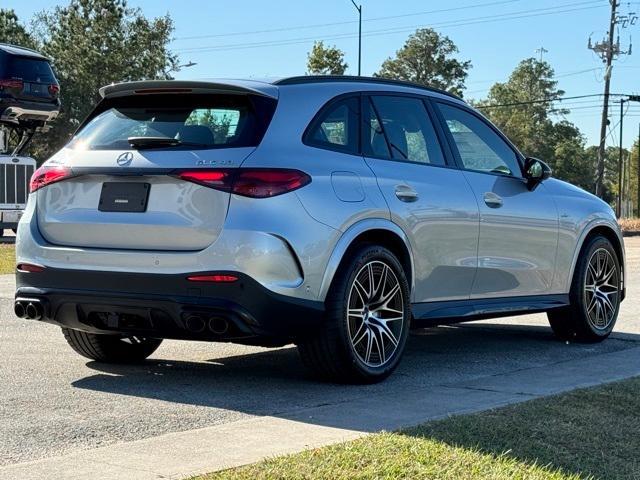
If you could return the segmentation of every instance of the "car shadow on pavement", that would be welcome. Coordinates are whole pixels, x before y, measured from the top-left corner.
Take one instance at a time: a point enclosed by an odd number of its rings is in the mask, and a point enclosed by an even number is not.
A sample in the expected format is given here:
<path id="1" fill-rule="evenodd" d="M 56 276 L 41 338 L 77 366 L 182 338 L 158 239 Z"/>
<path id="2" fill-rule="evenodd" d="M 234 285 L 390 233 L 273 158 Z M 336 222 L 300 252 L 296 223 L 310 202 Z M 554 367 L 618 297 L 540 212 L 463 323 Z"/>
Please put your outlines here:
<path id="1" fill-rule="evenodd" d="M 203 407 L 231 410 L 251 415 L 272 415 L 336 427 L 368 431 L 378 430 L 381 423 L 372 422 L 371 415 L 367 420 L 330 413 L 310 418 L 303 412 L 326 407 L 332 409 L 349 404 L 353 407 L 376 398 L 370 413 L 379 420 L 388 414 L 388 405 L 399 402 L 408 391 L 421 396 L 427 404 L 433 401 L 446 402 L 465 393 L 457 385 L 467 381 L 626 349 L 635 346 L 635 342 L 611 338 L 603 343 L 587 345 L 562 343 L 554 338 L 549 328 L 493 324 L 475 324 L 417 330 L 410 336 L 404 358 L 395 373 L 384 382 L 373 385 L 343 385 L 324 383 L 313 378 L 302 366 L 295 348 L 290 347 L 243 355 L 214 357 L 206 361 L 196 362 L 157 358 L 138 365 L 110 365 L 94 362 L 86 363 L 95 373 L 73 382 L 75 388 Z M 439 389 L 438 399 L 431 394 Z"/>

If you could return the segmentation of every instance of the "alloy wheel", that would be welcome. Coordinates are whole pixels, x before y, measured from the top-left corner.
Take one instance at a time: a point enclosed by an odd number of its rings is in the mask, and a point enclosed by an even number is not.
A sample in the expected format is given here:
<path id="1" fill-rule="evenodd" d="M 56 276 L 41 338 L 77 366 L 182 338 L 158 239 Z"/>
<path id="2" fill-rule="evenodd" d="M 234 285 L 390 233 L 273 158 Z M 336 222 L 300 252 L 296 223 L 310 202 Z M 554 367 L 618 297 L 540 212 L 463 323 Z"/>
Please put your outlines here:
<path id="1" fill-rule="evenodd" d="M 361 361 L 369 367 L 381 367 L 388 363 L 393 357 L 399 345 L 404 325 L 405 317 L 403 296 L 401 287 L 397 277 L 391 268 L 384 262 L 376 260 L 367 263 L 358 272 L 354 279 L 349 292 L 347 318 L 349 338 L 354 351 Z"/>
<path id="2" fill-rule="evenodd" d="M 588 319 L 592 327 L 597 330 L 606 330 L 614 320 L 618 309 L 619 293 L 619 274 L 617 265 L 612 255 L 607 249 L 599 248 L 592 254 L 588 264 L 584 288 L 584 302 Z"/>

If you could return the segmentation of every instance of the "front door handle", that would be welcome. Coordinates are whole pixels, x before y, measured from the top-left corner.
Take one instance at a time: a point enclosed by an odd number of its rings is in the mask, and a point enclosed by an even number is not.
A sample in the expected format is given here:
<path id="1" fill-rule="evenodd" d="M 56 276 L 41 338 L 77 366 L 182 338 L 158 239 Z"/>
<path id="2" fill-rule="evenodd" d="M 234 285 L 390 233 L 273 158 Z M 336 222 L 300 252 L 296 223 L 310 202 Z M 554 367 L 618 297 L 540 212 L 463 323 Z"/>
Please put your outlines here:
<path id="1" fill-rule="evenodd" d="M 410 187 L 406 185 L 398 185 L 395 189 L 395 194 L 398 199 L 404 202 L 415 202 L 419 197 L 418 193 Z"/>
<path id="2" fill-rule="evenodd" d="M 483 196 L 485 204 L 491 208 L 499 208 L 503 205 L 503 201 L 501 197 L 498 195 L 492 192 L 486 192 Z"/>

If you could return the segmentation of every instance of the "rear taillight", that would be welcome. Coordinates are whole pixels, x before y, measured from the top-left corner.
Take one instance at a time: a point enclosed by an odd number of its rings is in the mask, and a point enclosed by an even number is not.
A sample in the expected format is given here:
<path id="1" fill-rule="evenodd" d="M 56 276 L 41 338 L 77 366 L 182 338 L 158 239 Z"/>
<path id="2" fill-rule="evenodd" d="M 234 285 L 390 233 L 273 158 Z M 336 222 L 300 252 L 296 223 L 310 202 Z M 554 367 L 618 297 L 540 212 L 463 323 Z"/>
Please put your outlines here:
<path id="1" fill-rule="evenodd" d="M 60 89 L 59 85 L 55 84 L 50 84 L 48 88 L 49 93 L 54 96 L 59 94 Z"/>
<path id="2" fill-rule="evenodd" d="M 285 169 L 246 169 L 197 170 L 180 172 L 178 178 L 207 186 L 216 189 L 252 198 L 267 198 L 293 191 L 310 183 L 312 179 L 305 173 L 297 170 Z"/>
<path id="3" fill-rule="evenodd" d="M 21 90 L 24 88 L 24 84 L 23 80 L 19 79 L 0 79 L 0 88 L 16 88 Z"/>
<path id="4" fill-rule="evenodd" d="M 48 166 L 44 165 L 37 169 L 32 176 L 30 182 L 30 194 L 50 184 L 64 180 L 73 176 L 71 169 L 63 166 Z"/>

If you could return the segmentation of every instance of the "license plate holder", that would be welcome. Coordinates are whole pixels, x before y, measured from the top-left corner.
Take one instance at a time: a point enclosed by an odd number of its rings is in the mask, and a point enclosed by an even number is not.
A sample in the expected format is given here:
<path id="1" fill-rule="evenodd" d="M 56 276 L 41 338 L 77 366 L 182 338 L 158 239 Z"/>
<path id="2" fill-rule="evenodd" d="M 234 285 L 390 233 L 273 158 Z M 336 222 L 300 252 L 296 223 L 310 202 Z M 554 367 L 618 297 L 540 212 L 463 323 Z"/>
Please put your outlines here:
<path id="1" fill-rule="evenodd" d="M 104 212 L 122 212 L 141 213 L 146 211 L 148 198 L 150 190 L 150 183 L 118 182 L 103 182 L 102 187 L 98 210 Z"/>

